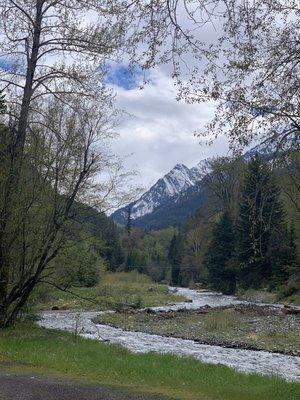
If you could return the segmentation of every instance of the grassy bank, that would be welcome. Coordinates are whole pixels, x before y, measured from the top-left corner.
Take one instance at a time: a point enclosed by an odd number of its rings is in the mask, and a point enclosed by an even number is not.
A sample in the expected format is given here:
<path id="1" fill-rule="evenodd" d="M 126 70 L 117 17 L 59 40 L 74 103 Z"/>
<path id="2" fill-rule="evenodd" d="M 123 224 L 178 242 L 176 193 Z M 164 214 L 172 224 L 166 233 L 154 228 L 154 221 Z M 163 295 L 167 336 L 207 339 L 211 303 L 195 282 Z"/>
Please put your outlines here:
<path id="1" fill-rule="evenodd" d="M 68 292 L 63 292 L 48 286 L 40 288 L 35 294 L 32 300 L 32 310 L 48 310 L 54 307 L 61 310 L 72 309 L 99 310 L 106 310 L 111 309 L 118 310 L 128 307 L 139 308 L 171 304 L 186 300 L 182 297 L 169 293 L 168 286 L 154 283 L 148 276 L 134 272 L 130 273 L 107 273 L 102 277 L 100 282 L 97 286 L 89 288 L 83 287 L 73 287 L 68 289 Z"/>
<path id="2" fill-rule="evenodd" d="M 77 379 L 89 383 L 128 388 L 132 391 L 162 394 L 183 400 L 195 400 L 199 399 L 222 400 L 296 400 L 300 394 L 300 385 L 286 382 L 278 378 L 240 374 L 226 367 L 202 364 L 192 358 L 180 358 L 170 355 L 146 354 L 133 354 L 118 346 L 105 344 L 80 338 L 75 339 L 71 334 L 47 330 L 36 327 L 22 325 L 14 329 L 0 331 L 0 369 L 10 370 L 14 372 L 35 373 Z"/>
<path id="3" fill-rule="evenodd" d="M 270 304 L 274 303 L 278 303 L 289 304 L 300 306 L 300 294 L 294 294 L 287 297 L 281 292 L 270 292 L 266 290 L 257 290 L 253 289 L 241 290 L 240 288 L 236 294 L 239 299 L 248 301 L 253 302 L 270 303 Z"/>
<path id="4" fill-rule="evenodd" d="M 271 351 L 279 351 L 291 354 L 296 354 L 300 348 L 300 339 L 299 335 L 300 325 L 300 315 L 269 314 L 263 315 L 249 307 L 249 311 L 246 306 L 240 310 L 233 308 L 222 310 L 212 310 L 205 314 L 199 314 L 196 312 L 182 312 L 160 313 L 154 314 L 143 312 L 128 312 L 124 313 L 120 312 L 97 317 L 98 322 L 105 323 L 125 329 L 152 333 L 189 339 L 197 340 L 203 343 L 245 348 L 253 348 Z"/>

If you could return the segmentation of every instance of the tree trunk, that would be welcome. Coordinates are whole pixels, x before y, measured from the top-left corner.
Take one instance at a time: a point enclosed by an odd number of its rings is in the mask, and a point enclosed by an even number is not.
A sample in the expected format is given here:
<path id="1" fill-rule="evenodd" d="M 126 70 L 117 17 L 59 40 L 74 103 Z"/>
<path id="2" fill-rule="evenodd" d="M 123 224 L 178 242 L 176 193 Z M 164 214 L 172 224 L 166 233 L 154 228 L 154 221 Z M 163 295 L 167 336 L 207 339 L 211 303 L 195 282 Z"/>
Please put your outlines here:
<path id="1" fill-rule="evenodd" d="M 0 329 L 5 327 L 6 325 L 7 316 L 8 312 L 7 306 L 5 302 L 4 300 L 4 302 L 0 303 Z"/>
<path id="2" fill-rule="evenodd" d="M 26 79 L 23 96 L 21 109 L 16 131 L 11 133 L 12 140 L 11 147 L 11 161 L 7 179 L 3 189 L 4 191 L 4 202 L 0 217 L 0 311 L 4 314 L 4 307 L 7 297 L 10 265 L 8 260 L 10 251 L 8 247 L 8 237 L 7 228 L 11 221 L 14 210 L 14 203 L 19 190 L 19 183 L 23 159 L 24 155 L 24 151 L 30 106 L 33 90 L 33 85 L 40 45 L 40 40 L 42 20 L 42 12 L 43 0 L 37 0 L 36 5 L 36 9 L 35 26 L 33 36 L 33 42 L 30 57 L 27 66 Z"/>
<path id="3" fill-rule="evenodd" d="M 23 294 L 18 300 L 11 311 L 10 312 L 6 314 L 6 318 L 3 327 L 7 327 L 13 324 L 18 316 L 20 312 L 26 303 L 32 291 L 36 285 L 36 281 L 32 280 L 26 287 Z"/>

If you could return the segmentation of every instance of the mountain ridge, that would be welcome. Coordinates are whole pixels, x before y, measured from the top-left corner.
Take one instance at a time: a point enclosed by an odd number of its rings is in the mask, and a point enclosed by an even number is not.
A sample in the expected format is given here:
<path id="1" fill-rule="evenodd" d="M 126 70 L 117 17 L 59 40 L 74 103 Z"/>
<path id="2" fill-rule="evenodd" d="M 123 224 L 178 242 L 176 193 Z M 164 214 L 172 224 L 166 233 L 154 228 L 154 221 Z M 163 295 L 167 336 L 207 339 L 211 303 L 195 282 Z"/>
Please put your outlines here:
<path id="1" fill-rule="evenodd" d="M 184 195 L 188 191 L 192 191 L 192 188 L 198 185 L 205 175 L 208 158 L 199 162 L 196 166 L 189 168 L 183 164 L 176 164 L 173 168 L 146 191 L 139 199 L 120 209 L 113 213 L 112 217 L 115 222 L 121 225 L 125 225 L 128 217 L 128 210 L 130 209 L 132 219 L 135 225 L 145 227 L 143 221 L 151 219 L 150 214 L 155 215 L 159 209 L 166 209 L 174 203 L 177 203 Z"/>
<path id="2" fill-rule="evenodd" d="M 207 158 L 200 161 L 196 166 L 189 168 L 185 165 L 179 163 L 147 190 L 139 199 L 120 209 L 114 212 L 111 216 L 115 223 L 125 226 L 128 219 L 128 211 L 130 208 L 133 225 L 141 227 L 147 230 L 158 229 L 174 225 L 178 226 L 184 224 L 188 218 L 194 213 L 204 204 L 206 197 L 206 192 L 205 185 L 202 181 L 209 172 L 209 161 L 213 158 Z M 243 160 L 247 162 L 257 154 L 269 161 L 276 157 L 274 150 L 267 145 L 257 145 L 247 151 L 241 156 Z"/>

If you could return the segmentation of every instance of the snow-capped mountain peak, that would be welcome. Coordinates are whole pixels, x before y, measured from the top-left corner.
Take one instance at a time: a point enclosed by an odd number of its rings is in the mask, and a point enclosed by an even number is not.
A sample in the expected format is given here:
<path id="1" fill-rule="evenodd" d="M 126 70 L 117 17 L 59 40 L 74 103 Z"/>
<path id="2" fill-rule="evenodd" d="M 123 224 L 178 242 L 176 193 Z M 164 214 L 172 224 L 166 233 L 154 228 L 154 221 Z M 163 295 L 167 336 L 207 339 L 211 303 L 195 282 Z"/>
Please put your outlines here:
<path id="1" fill-rule="evenodd" d="M 175 195 L 180 193 L 188 187 L 195 185 L 195 177 L 191 170 L 183 164 L 177 164 L 173 169 L 162 178 L 162 180 L 165 185 L 165 194 L 171 197 Z"/>
<path id="2" fill-rule="evenodd" d="M 131 215 L 133 220 L 144 216 L 151 213 L 156 209 L 174 197 L 179 195 L 184 192 L 189 188 L 193 186 L 203 178 L 203 173 L 204 169 L 202 164 L 200 163 L 195 167 L 190 169 L 183 164 L 176 164 L 175 167 L 159 180 L 146 192 L 139 199 L 128 206 L 116 211 L 113 215 L 113 217 L 116 221 L 121 223 L 126 221 L 126 218 L 128 207 L 131 207 Z"/>

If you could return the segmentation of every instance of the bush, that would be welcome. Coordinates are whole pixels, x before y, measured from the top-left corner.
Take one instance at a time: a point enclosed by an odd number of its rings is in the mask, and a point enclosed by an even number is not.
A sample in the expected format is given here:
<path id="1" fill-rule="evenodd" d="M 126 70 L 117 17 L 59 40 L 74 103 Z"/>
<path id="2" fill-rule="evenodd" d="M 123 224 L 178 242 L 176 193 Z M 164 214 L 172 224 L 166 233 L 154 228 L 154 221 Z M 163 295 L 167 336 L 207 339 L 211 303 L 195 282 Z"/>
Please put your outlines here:
<path id="1" fill-rule="evenodd" d="M 87 243 L 83 242 L 75 245 L 66 246 L 59 254 L 55 261 L 55 265 L 57 273 L 57 278 L 60 285 L 65 286 L 93 287 L 99 283 L 101 273 L 105 268 L 105 264 L 102 258 L 96 254 L 94 250 Z"/>

